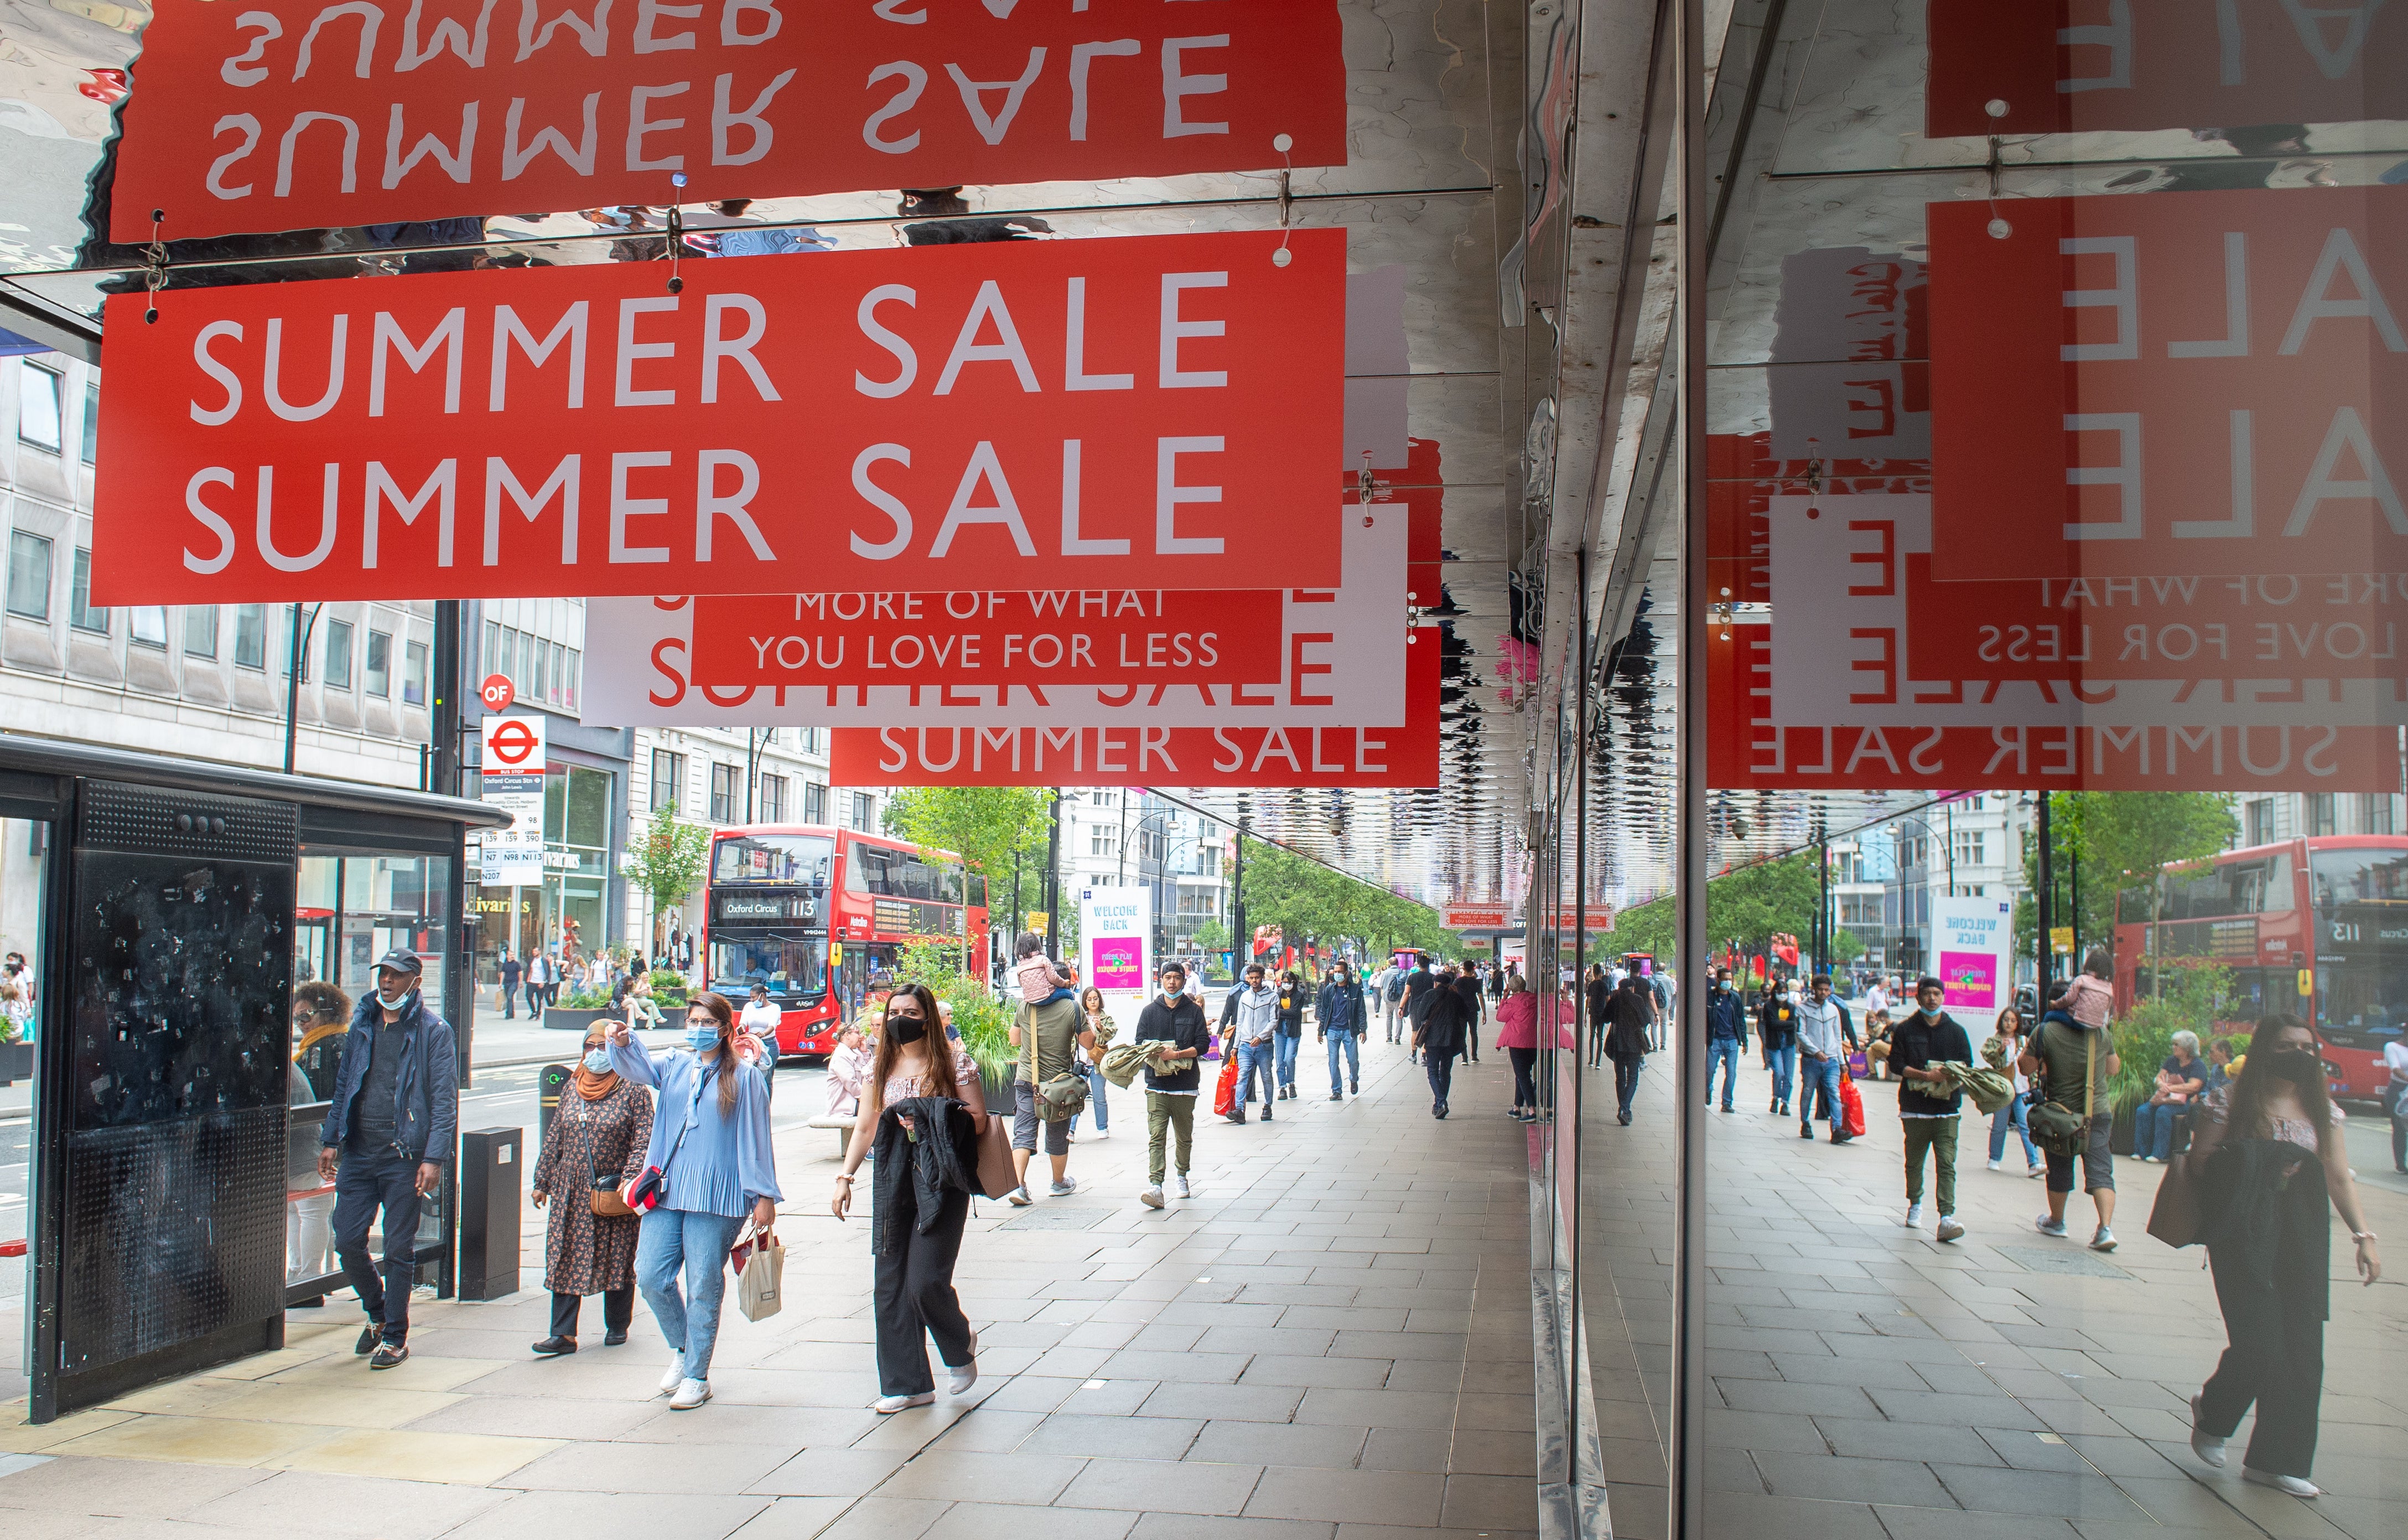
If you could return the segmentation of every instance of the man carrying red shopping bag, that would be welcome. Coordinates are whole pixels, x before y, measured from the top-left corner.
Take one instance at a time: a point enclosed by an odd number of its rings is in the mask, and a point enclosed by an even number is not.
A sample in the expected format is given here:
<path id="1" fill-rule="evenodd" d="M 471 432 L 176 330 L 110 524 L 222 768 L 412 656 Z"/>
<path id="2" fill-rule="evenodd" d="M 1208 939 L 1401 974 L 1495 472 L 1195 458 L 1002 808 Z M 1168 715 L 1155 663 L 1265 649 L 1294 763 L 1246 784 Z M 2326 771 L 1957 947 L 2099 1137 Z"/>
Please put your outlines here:
<path id="1" fill-rule="evenodd" d="M 1797 1048 L 1799 1055 L 1798 1098 L 1801 1139 L 1813 1137 L 1813 1122 L 1818 1099 L 1829 1122 L 1831 1143 L 1842 1144 L 1864 1132 L 1861 1098 L 1847 1076 L 1845 1061 L 1849 1034 L 1844 1014 L 1831 995 L 1828 976 L 1816 977 L 1809 998 L 1799 1003 L 1795 1014 Z M 1846 1109 L 1853 1104 L 1853 1117 Z"/>

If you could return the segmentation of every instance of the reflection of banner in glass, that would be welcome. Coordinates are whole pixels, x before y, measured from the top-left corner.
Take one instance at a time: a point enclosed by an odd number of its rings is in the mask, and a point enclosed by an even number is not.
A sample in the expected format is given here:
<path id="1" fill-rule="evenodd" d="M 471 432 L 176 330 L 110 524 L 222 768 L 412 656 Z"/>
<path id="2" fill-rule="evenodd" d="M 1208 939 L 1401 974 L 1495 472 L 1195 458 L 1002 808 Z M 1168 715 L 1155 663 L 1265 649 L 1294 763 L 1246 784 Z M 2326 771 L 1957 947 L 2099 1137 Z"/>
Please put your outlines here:
<path id="1" fill-rule="evenodd" d="M 1148 992 L 1151 974 L 1152 905 L 1150 890 L 1140 887 L 1082 889 L 1080 899 L 1081 941 L 1086 965 L 1083 983 L 1127 998 L 1131 1006 Z"/>
<path id="2" fill-rule="evenodd" d="M 1944 1005 L 1950 1009 L 1986 1015 L 2005 1005 L 2004 984 L 2013 949 L 2012 900 L 1997 898 L 1935 897 L 1931 901 L 1932 949 L 1939 959 L 1939 975 L 1945 991 Z M 1989 1025 L 1985 1020 L 1966 1022 L 1970 1031 Z"/>

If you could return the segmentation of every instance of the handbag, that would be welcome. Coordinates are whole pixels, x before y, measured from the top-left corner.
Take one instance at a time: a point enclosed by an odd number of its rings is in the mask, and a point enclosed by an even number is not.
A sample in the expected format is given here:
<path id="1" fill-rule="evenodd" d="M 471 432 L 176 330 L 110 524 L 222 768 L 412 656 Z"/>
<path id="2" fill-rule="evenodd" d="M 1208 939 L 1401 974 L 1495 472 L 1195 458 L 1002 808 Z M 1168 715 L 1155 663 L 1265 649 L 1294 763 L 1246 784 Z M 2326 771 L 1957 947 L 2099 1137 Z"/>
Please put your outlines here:
<path id="1" fill-rule="evenodd" d="M 617 1176 L 602 1176 L 596 1169 L 592 1151 L 588 1149 L 589 1182 L 589 1207 L 593 1216 L 604 1218 L 626 1217 L 636 1212 L 620 1194 Z"/>
<path id="2" fill-rule="evenodd" d="M 988 1199 L 1000 1199 L 1014 1191 L 1021 1183 L 1015 1162 L 1010 1129 L 1002 1117 L 990 1114 L 977 1140 L 976 1180 L 980 1191 Z"/>
<path id="3" fill-rule="evenodd" d="M 738 1242 L 731 1248 L 729 1261 L 736 1273 L 738 1307 L 749 1320 L 759 1321 L 778 1313 L 781 1306 L 782 1266 L 785 1250 L 771 1232 L 764 1229 Z"/>
<path id="4" fill-rule="evenodd" d="M 1849 1137 L 1862 1137 L 1866 1134 L 1867 1126 L 1863 1099 L 1852 1077 L 1843 1073 L 1841 1080 L 1840 1096 L 1842 1130 Z"/>
<path id="5" fill-rule="evenodd" d="M 1083 1075 L 1069 1071 L 1042 1082 L 1039 1081 L 1035 1012 L 1026 1011 L 1028 1024 L 1025 1034 L 1027 1050 L 1025 1080 L 1031 1086 L 1037 1117 L 1047 1122 L 1064 1121 L 1077 1116 L 1085 1106 L 1092 1087 Z"/>
<path id="6" fill-rule="evenodd" d="M 2086 1032 L 2084 1063 L 2084 1110 L 2078 1115 L 2056 1100 L 2042 1100 L 2035 1091 L 2026 1118 L 2032 1139 L 2046 1152 L 2061 1159 L 2072 1157 L 2084 1148 L 2095 1108 L 2095 1081 L 2092 1074 L 2096 1034 Z M 2045 1034 L 2049 1025 L 2042 1021 L 2040 1031 Z"/>
<path id="7" fill-rule="evenodd" d="M 1238 1060 L 1234 1053 L 1225 1057 L 1216 1083 L 1214 1108 L 1216 1115 L 1228 1116 L 1237 1105 Z"/>
<path id="8" fill-rule="evenodd" d="M 2172 1159 L 2158 1188 L 2146 1226 L 2147 1233 L 2178 1249 L 2199 1242 L 2201 1238 L 2198 1183 L 2192 1168 L 2193 1153 L 2186 1152 Z"/>

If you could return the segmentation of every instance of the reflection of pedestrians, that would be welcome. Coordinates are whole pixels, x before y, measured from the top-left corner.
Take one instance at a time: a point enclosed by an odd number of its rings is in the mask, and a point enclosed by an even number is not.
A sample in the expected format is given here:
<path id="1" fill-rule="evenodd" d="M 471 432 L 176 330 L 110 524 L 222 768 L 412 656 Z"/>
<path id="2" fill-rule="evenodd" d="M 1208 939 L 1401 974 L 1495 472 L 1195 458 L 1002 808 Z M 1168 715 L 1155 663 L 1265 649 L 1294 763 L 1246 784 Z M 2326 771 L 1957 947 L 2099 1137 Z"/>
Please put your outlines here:
<path id="1" fill-rule="evenodd" d="M 1722 1072 L 1721 1110 L 1733 1112 L 1737 1071 L 1745 1034 L 1742 1001 L 1730 986 L 1727 969 L 1717 977 L 1708 999 L 1708 1059 L 1706 1079 L 1706 1102 L 1713 1103 L 1713 1081 L 1718 1065 Z"/>

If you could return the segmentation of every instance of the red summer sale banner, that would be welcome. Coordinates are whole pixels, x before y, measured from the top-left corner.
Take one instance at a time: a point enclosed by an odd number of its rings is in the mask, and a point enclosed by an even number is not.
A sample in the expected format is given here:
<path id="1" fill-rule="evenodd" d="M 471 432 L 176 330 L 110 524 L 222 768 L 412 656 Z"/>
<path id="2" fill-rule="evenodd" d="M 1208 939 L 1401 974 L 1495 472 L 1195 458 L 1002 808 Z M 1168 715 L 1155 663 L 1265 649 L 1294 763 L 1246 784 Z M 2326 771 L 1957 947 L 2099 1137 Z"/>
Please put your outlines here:
<path id="1" fill-rule="evenodd" d="M 829 779 L 838 785 L 1114 786 L 1135 784 L 1207 788 L 1433 788 L 1440 784 L 1439 631 L 1425 627 L 1407 649 L 1405 725 L 1388 728 L 1337 725 L 1348 714 L 1342 706 L 1328 710 L 1333 725 L 1176 727 L 1023 727 L 933 726 L 834 729 Z"/>
<path id="2" fill-rule="evenodd" d="M 1065 5 L 1059 0 L 161 0 L 145 30 L 118 139 L 111 237 L 149 241 L 155 209 L 166 239 L 618 205 L 785 197 L 869 189 L 1075 181 L 1279 167 L 1347 163 L 1345 71 L 1336 0 L 1221 0 L 1206 5 Z"/>
<path id="3" fill-rule="evenodd" d="M 2401 403 L 2408 400 L 2408 293 L 2396 257 L 2408 247 L 2408 188 L 2352 187 L 1956 203 L 1929 206 L 1934 501 L 1933 576 L 1941 580 L 2398 572 L 2408 566 L 2408 515 L 2401 489 Z"/>
<path id="4" fill-rule="evenodd" d="M 1340 523 L 1322 478 L 1342 442 L 1345 233 L 1275 231 L 939 247 L 682 263 L 683 292 L 666 292 L 665 263 L 481 271 L 167 292 L 149 325 L 140 294 L 110 298 L 105 318 L 113 388 L 103 396 L 94 520 L 94 603 L 134 605 L 366 598 L 649 594 L 667 586 L 724 592 L 949 592 L 968 587 L 1225 589 L 1258 584 L 1264 551 L 1277 549 L 1283 584 L 1336 587 Z"/>

